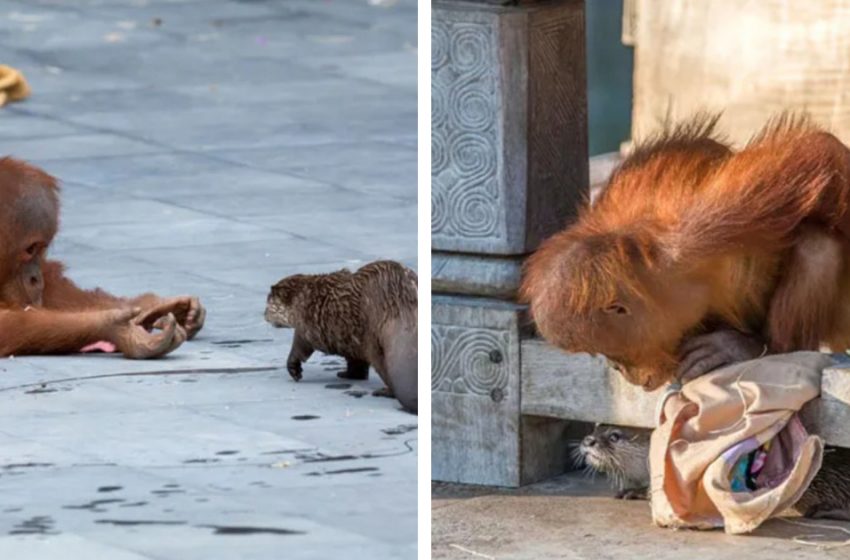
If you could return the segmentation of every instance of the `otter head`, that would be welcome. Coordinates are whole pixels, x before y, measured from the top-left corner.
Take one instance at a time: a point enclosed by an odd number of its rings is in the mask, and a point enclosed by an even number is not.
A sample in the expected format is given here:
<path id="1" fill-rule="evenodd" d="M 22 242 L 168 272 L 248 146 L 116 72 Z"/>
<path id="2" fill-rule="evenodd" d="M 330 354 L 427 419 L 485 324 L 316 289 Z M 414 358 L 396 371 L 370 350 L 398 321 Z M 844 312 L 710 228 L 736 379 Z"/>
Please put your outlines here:
<path id="1" fill-rule="evenodd" d="M 270 292 L 267 298 L 267 304 L 264 315 L 265 320 L 277 328 L 294 328 L 294 306 L 296 305 L 298 297 L 308 279 L 307 275 L 297 274 L 284 278 L 270 288 Z"/>
<path id="2" fill-rule="evenodd" d="M 593 432 L 584 438 L 574 452 L 574 458 L 577 462 L 582 461 L 590 470 L 605 473 L 620 481 L 624 479 L 635 480 L 644 476 L 649 450 L 650 431 L 646 430 L 629 428 L 601 424 L 596 426 Z"/>

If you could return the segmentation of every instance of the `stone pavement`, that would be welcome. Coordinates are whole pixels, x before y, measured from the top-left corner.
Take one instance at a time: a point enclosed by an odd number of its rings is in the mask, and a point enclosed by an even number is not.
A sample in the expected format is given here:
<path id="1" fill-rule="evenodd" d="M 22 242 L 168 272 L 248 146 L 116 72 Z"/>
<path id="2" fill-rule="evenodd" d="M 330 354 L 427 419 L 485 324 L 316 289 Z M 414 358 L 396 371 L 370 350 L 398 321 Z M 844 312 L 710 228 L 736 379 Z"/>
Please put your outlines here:
<path id="1" fill-rule="evenodd" d="M 606 481 L 600 477 L 592 480 L 575 471 L 555 479 L 514 490 L 436 483 L 432 483 L 432 558 L 450 560 L 485 558 L 504 560 L 562 559 L 567 560 L 817 560 L 847 558 L 850 554 L 850 523 L 792 517 L 769 521 L 751 535 L 741 536 L 726 535 L 721 531 L 668 530 L 652 526 L 648 502 L 616 500 Z M 795 537 L 807 542 L 794 542 Z"/>
<path id="2" fill-rule="evenodd" d="M 400 411 L 396 401 L 369 396 L 380 381 L 339 384 L 340 359 L 317 355 L 306 365 L 304 382 L 293 383 L 283 369 L 292 331 L 271 329 L 261 318 L 268 287 L 283 275 L 358 266 L 376 258 L 393 258 L 416 266 L 416 4 L 414 0 L 168 1 L 164 0 L 0 1 L 0 62 L 22 68 L 34 91 L 30 100 L 0 109 L 0 152 L 32 161 L 63 180 L 63 227 L 51 254 L 67 262 L 72 279 L 129 296 L 144 291 L 201 296 L 210 314 L 201 336 L 162 361 L 132 362 L 113 356 L 17 358 L 0 362 L 0 559 L 129 559 L 414 558 L 416 553 L 416 417 Z"/>

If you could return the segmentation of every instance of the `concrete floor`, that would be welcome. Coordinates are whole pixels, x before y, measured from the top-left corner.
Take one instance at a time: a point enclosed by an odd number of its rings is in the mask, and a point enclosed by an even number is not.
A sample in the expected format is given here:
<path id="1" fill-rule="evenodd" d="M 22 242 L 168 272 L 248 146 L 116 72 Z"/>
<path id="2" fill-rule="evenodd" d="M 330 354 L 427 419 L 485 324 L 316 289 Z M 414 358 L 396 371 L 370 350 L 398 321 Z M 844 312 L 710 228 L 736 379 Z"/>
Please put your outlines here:
<path id="1" fill-rule="evenodd" d="M 283 368 L 292 331 L 272 329 L 261 319 L 268 287 L 285 274 L 355 267 L 381 257 L 416 264 L 416 1 L 288 0 L 281 2 L 174 0 L 0 1 L 0 62 L 21 68 L 34 90 L 30 100 L 0 109 L 0 152 L 32 161 L 63 180 L 63 227 L 52 252 L 80 284 L 130 295 L 145 291 L 199 294 L 210 312 L 200 337 L 163 361 L 134 362 L 111 356 L 16 358 L 0 362 L 0 559 L 213 559 L 326 558 L 344 551 L 345 559 L 414 558 L 416 553 L 416 417 L 402 412 L 394 400 L 370 397 L 379 380 L 339 384 L 340 360 L 317 355 L 306 365 L 303 383 L 293 383 Z"/>
<path id="2" fill-rule="evenodd" d="M 590 560 L 631 560 L 635 559 L 674 560 L 757 560 L 850 558 L 850 523 L 802 519 L 794 517 L 770 521 L 748 536 L 729 536 L 720 531 L 671 530 L 652 527 L 648 502 L 615 500 L 611 489 L 602 478 L 591 480 L 578 473 L 570 473 L 553 480 L 514 490 L 436 483 L 432 483 L 432 558 L 457 560 L 481 558 L 523 560 L 551 559 Z M 795 542 L 794 537 L 802 538 L 811 544 Z"/>

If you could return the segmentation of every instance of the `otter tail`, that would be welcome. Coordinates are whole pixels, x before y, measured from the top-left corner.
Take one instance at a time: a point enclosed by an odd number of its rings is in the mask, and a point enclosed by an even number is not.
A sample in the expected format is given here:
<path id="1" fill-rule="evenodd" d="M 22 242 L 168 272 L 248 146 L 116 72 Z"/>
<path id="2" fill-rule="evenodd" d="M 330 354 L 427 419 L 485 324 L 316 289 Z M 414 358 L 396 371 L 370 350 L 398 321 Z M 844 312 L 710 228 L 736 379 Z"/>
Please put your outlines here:
<path id="1" fill-rule="evenodd" d="M 415 314 L 412 321 L 407 317 L 396 317 L 386 322 L 382 331 L 382 337 L 381 341 L 388 380 L 387 384 L 403 407 L 407 411 L 418 414 L 418 333 Z"/>

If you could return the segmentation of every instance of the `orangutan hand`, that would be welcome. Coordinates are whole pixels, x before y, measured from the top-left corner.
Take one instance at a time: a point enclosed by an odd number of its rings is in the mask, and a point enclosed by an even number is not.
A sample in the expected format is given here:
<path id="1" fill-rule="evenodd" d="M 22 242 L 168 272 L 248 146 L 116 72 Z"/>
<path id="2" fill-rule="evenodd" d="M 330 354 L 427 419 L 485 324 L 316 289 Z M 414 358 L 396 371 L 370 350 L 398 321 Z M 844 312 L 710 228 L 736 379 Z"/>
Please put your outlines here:
<path id="1" fill-rule="evenodd" d="M 766 354 L 766 347 L 761 338 L 755 335 L 748 334 L 732 329 L 726 328 L 685 339 L 679 349 L 679 362 L 677 377 L 682 383 L 692 380 L 716 369 L 735 363 L 755 359 Z"/>
<path id="2" fill-rule="evenodd" d="M 181 297 L 166 298 L 158 301 L 154 306 L 144 309 L 141 324 L 148 328 L 152 327 L 155 321 L 169 313 L 173 314 L 179 324 L 185 332 L 186 338 L 191 341 L 203 327 L 206 316 L 206 311 L 197 297 L 189 296 L 179 296 Z"/>
<path id="3" fill-rule="evenodd" d="M 179 347 L 186 339 L 186 332 L 178 323 L 174 315 L 170 314 L 153 319 L 148 329 L 141 323 L 144 317 L 138 308 L 104 311 L 104 320 L 107 325 L 107 334 L 106 339 L 114 344 L 125 357 L 133 359 L 145 359 L 162 357 Z"/>

